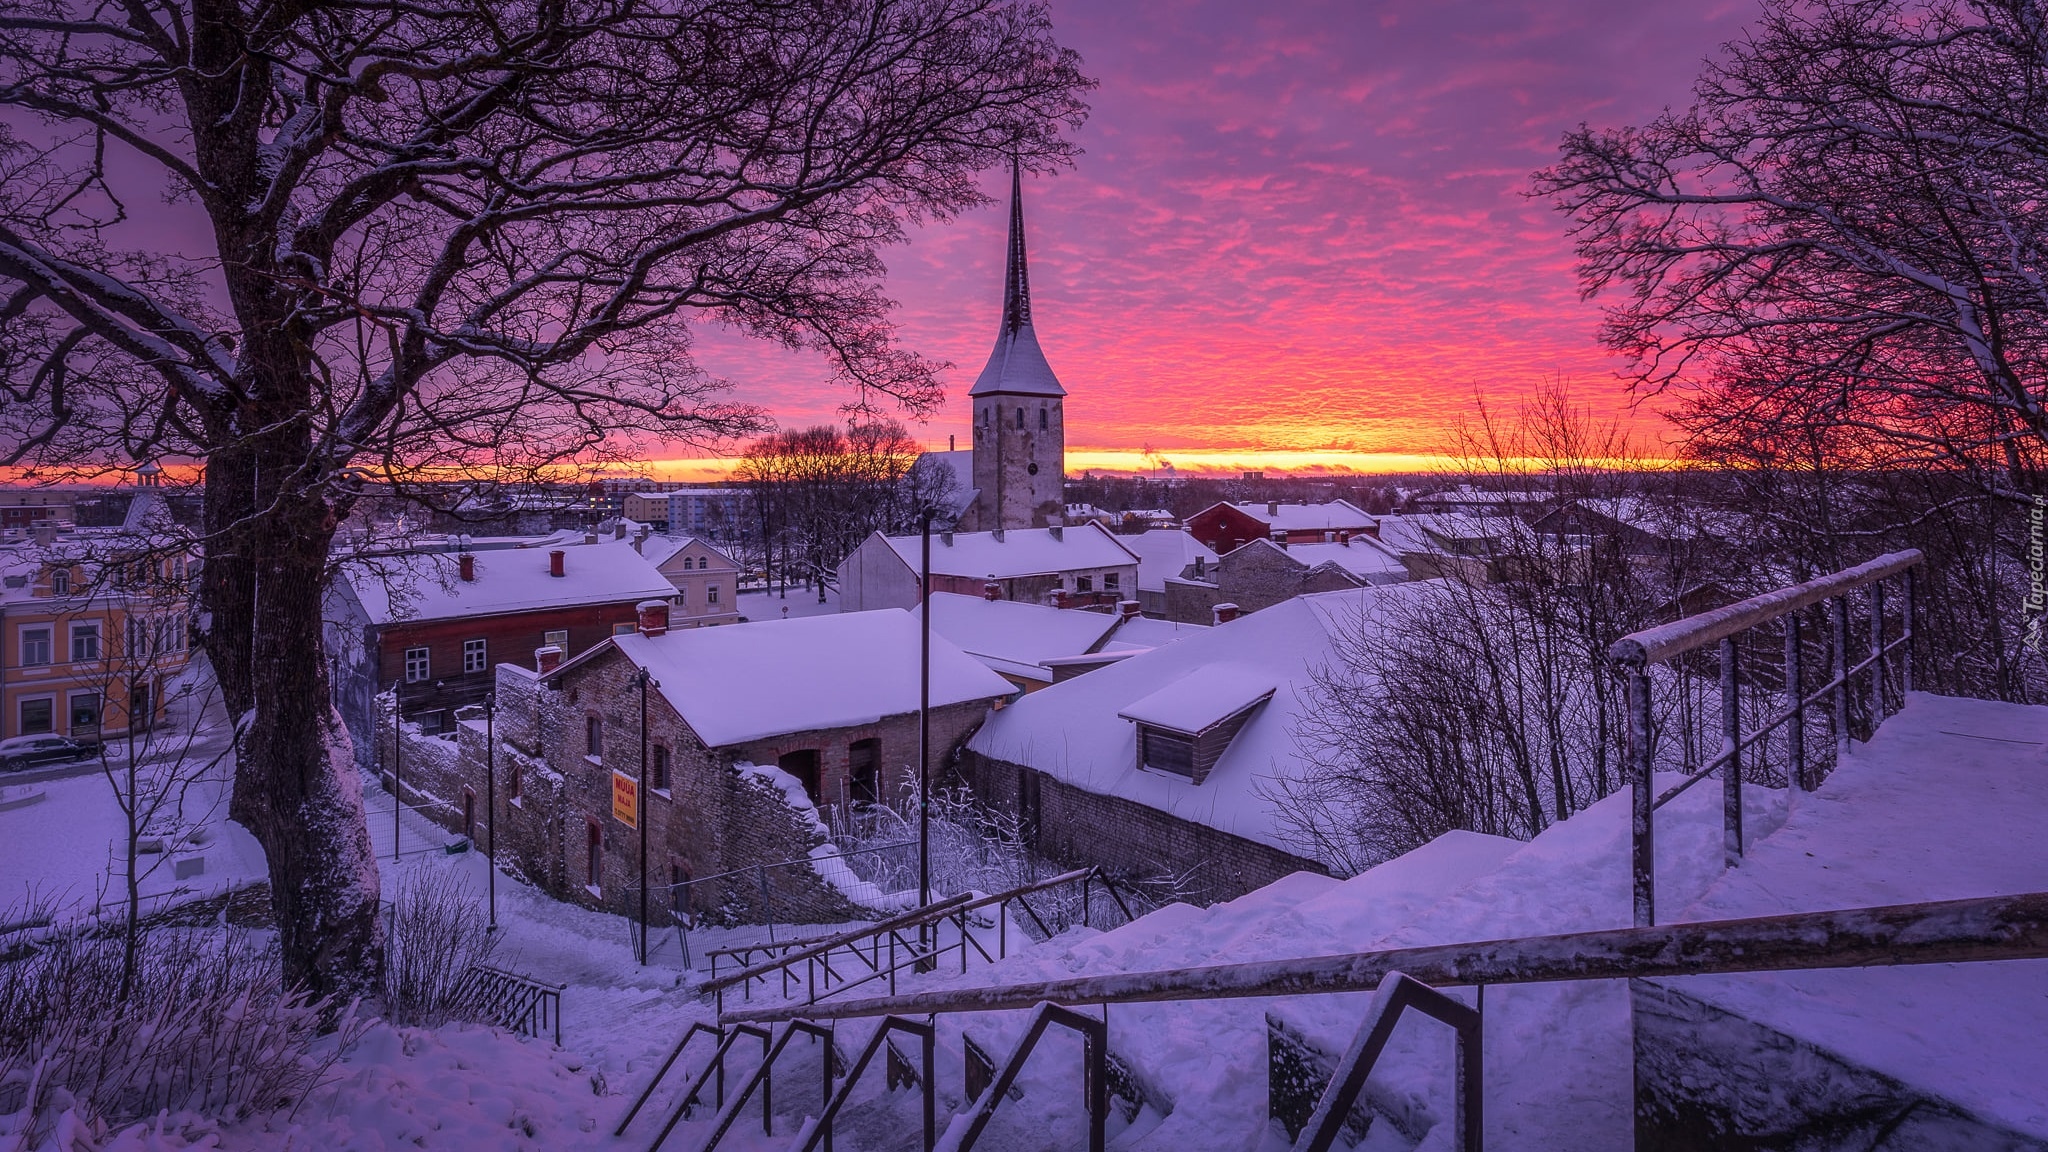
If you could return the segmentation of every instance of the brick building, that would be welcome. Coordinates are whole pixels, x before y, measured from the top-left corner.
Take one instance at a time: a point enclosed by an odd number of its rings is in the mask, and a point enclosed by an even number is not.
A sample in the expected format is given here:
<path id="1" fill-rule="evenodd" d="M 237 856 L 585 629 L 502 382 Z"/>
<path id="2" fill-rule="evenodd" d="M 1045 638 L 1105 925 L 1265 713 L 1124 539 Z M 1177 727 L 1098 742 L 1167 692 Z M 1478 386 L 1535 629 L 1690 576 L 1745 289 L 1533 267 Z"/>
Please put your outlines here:
<path id="1" fill-rule="evenodd" d="M 1369 536 L 1357 536 L 1341 542 L 1287 545 L 1256 539 L 1235 549 L 1213 563 L 1191 566 L 1180 575 L 1166 580 L 1164 614 L 1168 620 L 1200 624 L 1211 623 L 1217 604 L 1234 604 L 1240 612 L 1253 612 L 1301 595 L 1403 582 L 1412 575 L 1401 557 Z"/>
<path id="2" fill-rule="evenodd" d="M 453 709 L 481 701 L 491 688 L 494 669 L 503 662 L 528 663 L 536 649 L 551 644 L 569 655 L 586 651 L 617 631 L 633 629 L 638 603 L 651 599 L 667 602 L 677 593 L 670 581 L 630 547 L 623 544 L 455 553 L 418 553 L 349 559 L 328 587 L 324 605 L 326 642 L 337 704 L 361 747 L 371 730 L 379 693 L 396 690 L 401 712 L 430 731 L 449 727 Z"/>
<path id="3" fill-rule="evenodd" d="M 1272 502 L 1262 503 L 1217 503 L 1187 518 L 1187 532 L 1221 556 L 1251 540 L 1267 540 L 1291 544 L 1347 541 L 1357 536 L 1376 535 L 1377 518 L 1342 499 L 1316 504 Z"/>
<path id="4" fill-rule="evenodd" d="M 933 535 L 931 563 L 933 591 L 981 597 L 993 582 L 1001 599 L 1066 607 L 1113 606 L 1134 596 L 1138 581 L 1138 557 L 1099 524 L 978 532 L 940 532 Z M 922 562 L 921 536 L 886 537 L 875 532 L 841 563 L 837 571 L 841 611 L 914 607 L 920 600 L 919 578 Z"/>
<path id="5" fill-rule="evenodd" d="M 873 914 L 860 898 L 875 897 L 802 863 L 825 839 L 825 817 L 838 805 L 900 797 L 914 778 L 918 756 L 918 630 L 909 614 L 897 611 L 801 618 L 710 629 L 668 630 L 666 606 L 652 604 L 636 632 L 609 638 L 581 656 L 541 671 L 501 665 L 490 718 L 467 717 L 453 743 L 403 750 L 409 802 L 427 802 L 452 829 L 475 836 L 496 819 L 500 854 L 555 895 L 628 913 L 637 910 L 640 819 L 647 820 L 650 892 L 660 888 L 663 908 L 724 919 L 841 920 Z M 940 638 L 933 638 L 932 752 L 937 763 L 947 760 L 1010 686 Z M 497 737 L 496 781 L 487 782 L 486 727 Z M 729 883 L 711 878 L 745 872 Z"/>

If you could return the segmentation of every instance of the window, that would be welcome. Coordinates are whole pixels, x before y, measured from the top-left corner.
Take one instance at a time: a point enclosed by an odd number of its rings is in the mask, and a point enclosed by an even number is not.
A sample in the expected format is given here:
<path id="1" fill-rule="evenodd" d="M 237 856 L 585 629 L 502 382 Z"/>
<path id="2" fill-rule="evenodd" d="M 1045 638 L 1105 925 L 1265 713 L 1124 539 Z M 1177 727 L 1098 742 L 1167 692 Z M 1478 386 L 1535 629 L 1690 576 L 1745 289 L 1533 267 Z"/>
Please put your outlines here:
<path id="1" fill-rule="evenodd" d="M 613 624 L 613 635 L 618 636 L 633 635 L 636 630 L 636 625 L 629 623 Z"/>
<path id="2" fill-rule="evenodd" d="M 656 744 L 651 751 L 650 788 L 655 791 L 667 792 L 670 788 L 670 750 L 666 745 Z"/>
<path id="3" fill-rule="evenodd" d="M 603 738 L 601 717 L 589 714 L 586 718 L 586 754 L 593 757 L 601 757 Z"/>
<path id="4" fill-rule="evenodd" d="M 51 582 L 51 591 L 53 596 L 67 596 L 71 594 L 71 575 L 68 570 L 58 569 L 52 571 Z"/>
<path id="5" fill-rule="evenodd" d="M 100 725 L 101 703 L 99 693 L 89 691 L 72 693 L 69 698 L 69 730 L 73 735 L 96 733 Z"/>
<path id="6" fill-rule="evenodd" d="M 487 651 L 487 641 L 483 639 L 472 639 L 464 641 L 463 652 L 463 670 L 465 674 L 485 672 L 488 666 Z"/>
<path id="7" fill-rule="evenodd" d="M 1120 585 L 1120 574 L 1116 572 L 1108 572 L 1103 575 L 1103 586 L 1106 591 L 1115 591 L 1119 589 Z"/>
<path id="8" fill-rule="evenodd" d="M 678 606 L 687 607 L 688 604 L 687 587 L 683 586 L 677 588 L 676 599 Z"/>
<path id="9" fill-rule="evenodd" d="M 71 626 L 71 660 L 75 662 L 97 660 L 100 655 L 100 625 L 96 622 L 91 623 L 76 623 Z"/>
<path id="10" fill-rule="evenodd" d="M 430 664 L 429 649 L 424 646 L 405 649 L 404 661 L 405 681 L 409 683 L 417 683 L 425 681 L 430 678 Z"/>
<path id="11" fill-rule="evenodd" d="M 1024 429 L 1026 425 L 1026 418 L 1025 409 L 1019 407 L 1016 411 L 1016 427 L 1020 430 Z"/>
<path id="12" fill-rule="evenodd" d="M 1049 430 L 1049 410 L 1042 407 L 1039 411 L 1039 424 L 1040 430 Z"/>
<path id="13" fill-rule="evenodd" d="M 52 630 L 46 627 L 24 629 L 21 633 L 21 662 L 22 666 L 46 665 L 52 662 Z"/>
<path id="14" fill-rule="evenodd" d="M 1085 575 L 1080 575 L 1075 578 L 1075 589 L 1077 593 L 1089 593 L 1093 591 L 1093 581 L 1092 577 Z"/>
<path id="15" fill-rule="evenodd" d="M 1145 726 L 1140 726 L 1141 760 L 1145 767 L 1193 779 L 1194 771 L 1194 743 L 1190 738 Z"/>
<path id="16" fill-rule="evenodd" d="M 678 860 L 672 858 L 670 864 L 670 895 L 671 911 L 677 921 L 688 924 L 688 886 L 690 882 L 690 874 L 685 864 Z"/>
<path id="17" fill-rule="evenodd" d="M 567 630 L 544 631 L 543 638 L 543 646 L 553 646 L 559 648 L 563 653 L 565 657 L 569 654 L 569 634 Z"/>
<path id="18" fill-rule="evenodd" d="M 879 772 L 879 741 L 871 738 L 852 742 L 849 751 L 849 772 L 851 797 L 855 803 L 873 804 L 880 801 Z"/>
<path id="19" fill-rule="evenodd" d="M 720 603 L 719 594 L 719 587 L 715 584 L 707 584 L 706 589 L 706 600 L 708 605 L 716 605 Z"/>
<path id="20" fill-rule="evenodd" d="M 595 893 L 599 891 L 601 883 L 601 870 L 603 839 L 602 825 L 596 819 L 587 819 L 586 828 L 586 872 L 589 890 Z"/>
<path id="21" fill-rule="evenodd" d="M 507 779 L 509 801 L 519 803 L 522 794 L 521 790 L 523 777 L 515 761 Z"/>
<path id="22" fill-rule="evenodd" d="M 49 733 L 54 731 L 54 701 L 48 697 L 21 701 L 19 708 L 19 733 L 23 735 Z"/>

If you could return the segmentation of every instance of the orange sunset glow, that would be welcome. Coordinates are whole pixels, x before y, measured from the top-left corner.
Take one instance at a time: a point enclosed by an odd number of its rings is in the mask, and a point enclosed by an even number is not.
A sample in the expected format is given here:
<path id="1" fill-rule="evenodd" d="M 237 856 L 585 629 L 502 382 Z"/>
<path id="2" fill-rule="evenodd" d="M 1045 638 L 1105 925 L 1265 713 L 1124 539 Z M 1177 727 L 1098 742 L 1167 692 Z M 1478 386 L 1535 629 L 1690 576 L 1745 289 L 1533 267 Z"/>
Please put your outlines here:
<path id="1" fill-rule="evenodd" d="M 1654 457 L 1665 431 L 1649 405 L 1634 407 L 1598 337 L 1599 304 L 1580 300 L 1561 218 L 1526 195 L 1529 173 L 1552 159 L 1560 134 L 1582 121 L 1621 122 L 1684 100 L 1696 62 L 1735 32 L 1746 10 L 1728 6 L 1480 3 L 1291 4 L 1284 12 L 1233 3 L 1055 4 L 1054 23 L 1100 81 L 1074 169 L 1024 180 L 1037 334 L 1068 395 L 1068 469 L 1231 471 L 1243 469 L 1409 471 L 1441 466 L 1451 426 L 1479 394 L 1503 410 L 1547 379 L 1567 379 L 1581 404 L 1629 422 Z M 905 345 L 949 364 L 949 404 L 912 432 L 931 447 L 968 439 L 962 394 L 988 354 L 1000 302 L 1006 212 L 999 207 L 924 226 L 888 257 Z M 809 361 L 708 329 L 698 344 L 704 365 L 788 426 L 835 420 L 846 397 Z M 658 468 L 710 478 L 720 465 L 676 459 Z M 985 187 L 1000 204 L 1008 181 L 991 173 Z"/>

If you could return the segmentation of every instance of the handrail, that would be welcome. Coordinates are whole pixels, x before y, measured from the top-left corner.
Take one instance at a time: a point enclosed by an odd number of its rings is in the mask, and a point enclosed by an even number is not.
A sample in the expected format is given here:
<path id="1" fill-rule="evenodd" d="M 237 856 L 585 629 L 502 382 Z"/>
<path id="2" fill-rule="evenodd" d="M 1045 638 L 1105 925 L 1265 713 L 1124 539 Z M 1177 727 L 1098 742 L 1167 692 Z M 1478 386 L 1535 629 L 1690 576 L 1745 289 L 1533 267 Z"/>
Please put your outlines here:
<path id="1" fill-rule="evenodd" d="M 1455 1033 L 1456 1087 L 1453 1144 L 1463 1152 L 1480 1152 L 1483 1136 L 1483 1070 L 1481 1012 L 1399 971 L 1389 971 L 1381 981 L 1366 1016 L 1315 1109 L 1293 1146 L 1293 1152 L 1328 1152 L 1334 1146 L 1355 1103 L 1405 1010 L 1414 1009 L 1452 1027 Z"/>
<path id="2" fill-rule="evenodd" d="M 737 1010 L 723 1014 L 721 1023 L 957 1013 L 1031 1008 L 1042 1002 L 1078 1005 L 1282 996 L 1375 990 L 1391 971 L 1440 987 L 2048 958 L 2048 891 L 2023 894 L 1615 929 L 1137 973 L 1126 973 L 878 998 Z"/>
<path id="3" fill-rule="evenodd" d="M 934 1045 L 936 1030 L 933 1025 L 889 1015 L 883 1019 L 860 1054 L 852 1063 L 839 1089 L 834 1093 L 796 1152 L 815 1152 L 822 1140 L 825 1152 L 832 1152 L 832 1137 L 836 1117 L 846 1104 L 868 1065 L 885 1044 L 891 1031 L 905 1031 L 919 1038 L 921 1049 L 920 1075 L 924 1084 L 930 1086 L 935 1074 Z M 931 1152 L 936 1142 L 936 1118 L 934 1093 L 928 1090 L 922 1093 L 923 1152 Z"/>
<path id="4" fill-rule="evenodd" d="M 555 1044 L 561 1043 L 561 1018 L 560 1001 L 565 985 L 547 983 L 508 970 L 485 964 L 473 964 L 465 972 L 453 991 L 451 999 L 469 1005 L 490 1023 L 538 1040 L 543 1030 L 551 1028 Z"/>
<path id="5" fill-rule="evenodd" d="M 771 1032 L 754 1024 L 738 1023 L 726 1028 L 713 1057 L 691 1082 L 689 1087 L 649 1147 L 649 1152 L 657 1152 L 678 1124 L 693 1111 L 700 1093 L 715 1070 L 718 1077 L 718 1106 L 724 1105 L 724 1087 L 725 1059 L 732 1047 L 742 1035 L 752 1035 L 761 1040 L 765 1059 L 773 1039 Z"/>
<path id="6" fill-rule="evenodd" d="M 1629 634 L 1614 642 L 1608 654 L 1612 662 L 1637 667 L 1661 662 L 1809 606 L 1901 573 L 1924 562 L 1924 554 L 1916 548 L 1884 555 L 1863 564 L 1675 621 Z"/>
<path id="7" fill-rule="evenodd" d="M 699 1021 L 691 1023 L 684 1035 L 673 1047 L 643 1091 L 639 1094 L 613 1132 L 615 1137 L 623 1136 L 626 1129 L 658 1088 L 691 1039 L 701 1033 L 711 1035 L 716 1043 L 723 1044 L 724 1036 L 721 1030 Z"/>
<path id="8" fill-rule="evenodd" d="M 774 1064 L 792 1039 L 801 1032 L 823 1041 L 821 1111 L 829 1106 L 833 1097 L 834 1039 L 832 1031 L 805 1020 L 793 1020 L 788 1022 L 762 1061 L 742 1083 L 733 1097 L 723 1106 L 711 1133 L 696 1152 L 712 1152 L 730 1130 L 756 1087 L 761 1089 L 763 1135 L 772 1136 L 772 1072 Z"/>
<path id="9" fill-rule="evenodd" d="M 1050 1025 L 1058 1024 L 1080 1033 L 1083 1039 L 1085 1106 L 1089 1124 L 1088 1152 L 1104 1152 L 1108 1106 L 1107 1071 L 1107 1023 L 1051 1003 L 1039 1003 L 1024 1036 L 1003 1063 L 994 1080 L 973 1105 L 970 1123 L 955 1147 L 960 1152 L 969 1152 L 986 1129 L 997 1106 L 1011 1089 L 1024 1064 Z"/>
<path id="10" fill-rule="evenodd" d="M 756 979 L 846 944 L 906 927 L 916 926 L 941 918 L 964 905 L 972 898 L 970 893 L 962 893 L 917 909 L 910 910 L 879 922 L 818 939 L 812 944 L 733 974 L 706 982 L 697 989 L 701 994 L 712 995 L 751 979 Z"/>

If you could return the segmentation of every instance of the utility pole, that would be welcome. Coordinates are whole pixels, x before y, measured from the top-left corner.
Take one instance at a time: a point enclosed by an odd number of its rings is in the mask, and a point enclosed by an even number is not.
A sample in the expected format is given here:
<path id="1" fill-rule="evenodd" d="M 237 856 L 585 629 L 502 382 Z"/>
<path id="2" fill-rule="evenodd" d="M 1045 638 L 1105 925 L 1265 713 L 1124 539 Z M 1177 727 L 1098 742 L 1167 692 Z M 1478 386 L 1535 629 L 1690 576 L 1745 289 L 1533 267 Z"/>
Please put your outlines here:
<path id="1" fill-rule="evenodd" d="M 487 887 L 488 917 L 487 932 L 495 932 L 497 928 L 495 913 L 495 833 L 496 816 L 495 795 L 495 748 L 494 725 L 495 696 L 493 692 L 485 697 L 487 757 L 486 791 L 487 819 Z"/>
<path id="2" fill-rule="evenodd" d="M 402 807 L 400 777 L 400 768 L 402 760 L 402 724 L 399 686 L 393 685 L 393 756 L 392 769 L 393 781 L 392 792 L 394 803 L 394 862 L 400 859 L 401 818 Z"/>
<path id="3" fill-rule="evenodd" d="M 652 681 L 647 668 L 641 667 L 635 676 L 639 687 L 639 778 L 635 799 L 635 816 L 639 837 L 639 890 L 638 907 L 640 955 L 638 960 L 642 966 L 647 966 L 650 950 L 648 932 L 648 806 L 646 802 L 648 786 L 647 691 Z"/>
<path id="4" fill-rule="evenodd" d="M 932 511 L 927 507 L 921 514 L 920 682 L 919 727 L 920 750 L 919 761 L 919 840 L 920 908 L 930 905 L 929 829 L 930 825 L 930 683 L 931 541 Z"/>

